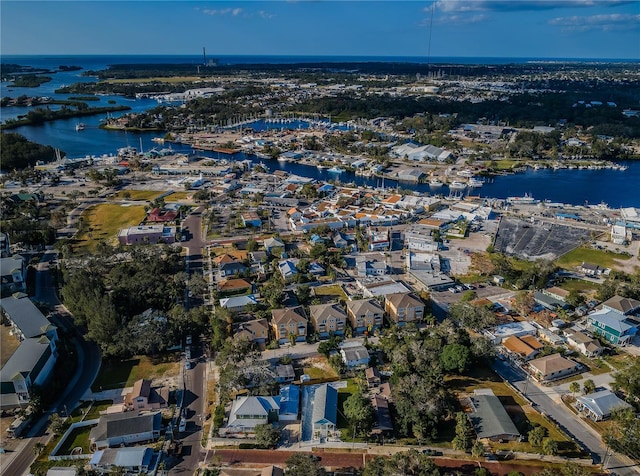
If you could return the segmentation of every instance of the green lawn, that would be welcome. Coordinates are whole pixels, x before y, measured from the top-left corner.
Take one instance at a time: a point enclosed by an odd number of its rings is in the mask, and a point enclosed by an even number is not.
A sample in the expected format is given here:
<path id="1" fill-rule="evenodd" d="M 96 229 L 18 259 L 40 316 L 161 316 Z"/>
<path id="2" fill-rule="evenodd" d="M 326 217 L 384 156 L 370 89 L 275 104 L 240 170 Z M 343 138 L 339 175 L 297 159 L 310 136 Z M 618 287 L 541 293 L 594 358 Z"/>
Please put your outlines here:
<path id="1" fill-rule="evenodd" d="M 584 262 L 595 264 L 602 267 L 609 268 L 615 267 L 616 263 L 616 260 L 629 260 L 630 256 L 623 254 L 607 251 L 581 247 L 579 247 L 569 252 L 562 256 L 556 261 L 557 265 L 566 269 L 572 269 L 580 265 Z"/>
<path id="2" fill-rule="evenodd" d="M 82 248 L 88 251 L 94 251 L 99 241 L 115 242 L 120 229 L 140 224 L 146 215 L 143 206 L 123 206 L 116 204 L 102 204 L 90 207 L 82 214 L 82 218 L 86 224 L 85 233 L 79 234 L 75 242 L 76 247 Z"/>
<path id="3" fill-rule="evenodd" d="M 329 296 L 334 295 L 346 299 L 347 297 L 342 288 L 337 284 L 333 284 L 331 285 L 327 285 L 315 287 L 313 288 L 315 296 Z"/>
<path id="4" fill-rule="evenodd" d="M 177 376 L 180 368 L 179 354 L 165 354 L 153 359 L 147 356 L 138 356 L 130 359 L 122 360 L 108 360 L 103 362 L 99 375 L 92 386 L 92 390 L 95 392 L 108 389 L 120 388 L 132 386 L 136 381 L 142 378 L 156 378 L 164 376 Z"/>
<path id="5" fill-rule="evenodd" d="M 124 199 L 128 195 L 127 200 L 142 201 L 150 201 L 158 197 L 164 193 L 162 191 L 154 190 L 121 190 L 114 195 L 113 198 L 117 198 Z"/>
<path id="6" fill-rule="evenodd" d="M 89 437 L 92 426 L 83 427 L 74 429 L 65 440 L 58 453 L 60 455 L 69 455 L 74 448 L 78 447 L 82 447 L 82 453 L 86 454 L 90 453 L 90 442 Z"/>
<path id="7" fill-rule="evenodd" d="M 601 286 L 600 284 L 582 280 L 578 279 L 570 279 L 558 284 L 558 287 L 570 292 L 573 291 L 584 292 L 597 291 Z"/>

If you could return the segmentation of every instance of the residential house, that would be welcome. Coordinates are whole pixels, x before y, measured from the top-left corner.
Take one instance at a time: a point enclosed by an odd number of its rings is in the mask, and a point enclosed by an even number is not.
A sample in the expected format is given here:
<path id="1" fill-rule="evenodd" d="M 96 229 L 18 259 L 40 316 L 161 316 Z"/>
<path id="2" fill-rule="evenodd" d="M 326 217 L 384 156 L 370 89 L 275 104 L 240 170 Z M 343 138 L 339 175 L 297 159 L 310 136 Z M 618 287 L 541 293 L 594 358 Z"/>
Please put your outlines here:
<path id="1" fill-rule="evenodd" d="M 336 232 L 333 237 L 333 243 L 336 248 L 342 249 L 347 247 L 348 246 L 348 242 L 344 236 L 339 232 Z"/>
<path id="2" fill-rule="evenodd" d="M 252 283 L 246 280 L 241 278 L 235 279 L 227 279 L 217 282 L 217 288 L 218 292 L 224 295 L 242 294 L 246 292 L 250 292 L 253 287 Z"/>
<path id="3" fill-rule="evenodd" d="M 616 295 L 601 304 L 602 308 L 617 312 L 624 315 L 631 315 L 640 310 L 640 301 L 630 298 L 629 298 Z"/>
<path id="4" fill-rule="evenodd" d="M 320 338 L 327 338 L 332 334 L 343 335 L 346 327 L 347 316 L 341 305 L 337 303 L 327 303 L 329 304 L 311 305 L 309 308 L 311 321 L 315 330 L 318 334 Z"/>
<path id="5" fill-rule="evenodd" d="M 18 254 L 10 257 L 4 257 L 0 258 L 0 295 L 3 297 L 11 295 L 17 292 L 26 292 L 26 263 L 24 258 Z"/>
<path id="6" fill-rule="evenodd" d="M 220 436 L 228 436 L 242 434 L 251 434 L 255 431 L 255 427 L 260 424 L 272 423 L 278 421 L 279 404 L 277 397 L 263 396 L 238 396 L 232 403 L 231 409 L 228 420 L 227 426 L 220 430 Z"/>
<path id="7" fill-rule="evenodd" d="M 343 361 L 348 369 L 358 368 L 361 367 L 363 368 L 369 365 L 370 357 L 368 350 L 359 342 L 349 341 L 351 342 L 345 342 L 340 345 L 340 351 L 339 351 Z"/>
<path id="8" fill-rule="evenodd" d="M 315 390 L 311 416 L 312 430 L 312 435 L 313 439 L 322 439 L 334 436 L 336 431 L 337 421 L 338 392 L 335 388 L 326 384 L 318 386 Z"/>
<path id="9" fill-rule="evenodd" d="M 587 327 L 593 333 L 601 336 L 607 341 L 617 345 L 623 346 L 631 342 L 636 334 L 638 329 L 637 323 L 631 320 L 624 314 L 612 310 L 607 306 L 587 316 Z"/>
<path id="10" fill-rule="evenodd" d="M 254 211 L 249 211 L 241 213 L 241 219 L 244 227 L 253 227 L 258 228 L 261 226 L 262 222 L 258 214 Z"/>
<path id="11" fill-rule="evenodd" d="M 300 342 L 305 341 L 307 336 L 307 331 L 308 321 L 301 306 L 290 308 L 272 310 L 272 326 L 274 335 L 280 344 L 288 343 L 292 338 Z"/>
<path id="12" fill-rule="evenodd" d="M 255 319 L 239 323 L 234 326 L 233 335 L 234 339 L 246 339 L 259 345 L 264 345 L 268 339 L 268 323 L 266 319 L 262 318 L 263 319 Z"/>
<path id="13" fill-rule="evenodd" d="M 529 363 L 530 368 L 535 378 L 540 381 L 549 381 L 558 379 L 581 372 L 582 366 L 579 364 L 556 353 L 532 360 Z"/>
<path id="14" fill-rule="evenodd" d="M 572 307 L 569 304 L 562 300 L 556 298 L 549 294 L 537 291 L 535 291 L 533 296 L 536 303 L 551 311 L 555 311 L 559 309 L 568 309 Z"/>
<path id="15" fill-rule="evenodd" d="M 285 385 L 281 387 L 279 395 L 279 421 L 283 422 L 286 421 L 294 421 L 298 420 L 298 417 L 300 405 L 300 387 L 296 385 Z"/>
<path id="16" fill-rule="evenodd" d="M 287 280 L 293 279 L 298 273 L 298 270 L 294 261 L 290 259 L 286 259 L 278 263 L 278 267 L 279 271 L 284 279 Z"/>
<path id="17" fill-rule="evenodd" d="M 25 339 L 39 337 L 45 335 L 52 341 L 54 348 L 58 339 L 56 326 L 51 323 L 42 313 L 29 298 L 25 293 L 17 293 L 12 296 L 4 298 L 0 300 L 0 307 L 3 317 L 8 320 L 12 328 L 12 333 L 17 339 L 21 341 Z"/>
<path id="18" fill-rule="evenodd" d="M 502 342 L 503 347 L 509 352 L 516 355 L 521 358 L 525 360 L 530 360 L 536 356 L 539 352 L 539 350 L 533 348 L 526 343 L 520 338 L 514 335 L 512 335 L 504 339 Z"/>
<path id="19" fill-rule="evenodd" d="M 578 270 L 587 276 L 596 277 L 601 275 L 605 270 L 599 266 L 593 263 L 583 262 Z"/>
<path id="20" fill-rule="evenodd" d="M 110 447 L 157 440 L 159 438 L 162 425 L 162 417 L 160 412 L 139 414 L 131 412 L 119 413 L 105 414 L 101 416 L 98 425 L 91 429 L 89 436 L 92 448 L 98 450 Z"/>
<path id="21" fill-rule="evenodd" d="M 393 419 L 392 419 L 389 407 L 389 402 L 383 395 L 378 394 L 371 397 L 371 402 L 374 408 L 375 416 L 374 424 L 372 429 L 372 433 L 378 435 L 389 435 L 393 433 Z"/>
<path id="22" fill-rule="evenodd" d="M 597 340 L 579 331 L 576 330 L 572 331 L 564 331 L 567 338 L 567 344 L 581 352 L 584 355 L 588 357 L 595 357 L 601 355 L 604 349 Z"/>
<path id="23" fill-rule="evenodd" d="M 153 410 L 168 407 L 168 402 L 169 392 L 167 387 L 163 387 L 158 389 L 151 386 L 152 382 L 150 379 L 141 379 L 135 382 L 131 392 L 126 395 L 124 401 L 124 411 L 142 411 Z"/>
<path id="24" fill-rule="evenodd" d="M 277 365 L 275 367 L 276 383 L 282 384 L 283 383 L 288 383 L 292 382 L 295 378 L 295 373 L 294 368 L 292 364 L 283 364 Z"/>
<path id="25" fill-rule="evenodd" d="M 362 300 L 347 301 L 347 315 L 352 328 L 355 334 L 369 333 L 381 327 L 383 322 L 384 310 L 375 299 L 362 299 Z"/>
<path id="26" fill-rule="evenodd" d="M 51 374 L 58 355 L 57 348 L 58 337 L 57 330 L 25 294 L 17 293 L 11 296 L 0 300 L 0 305 L 4 322 L 8 322 L 12 328 L 11 332 L 20 342 L 18 347 L 0 369 L 0 409 L 8 409 L 26 406 L 30 401 L 32 385 L 42 385 L 47 382 Z"/>
<path id="27" fill-rule="evenodd" d="M 31 391 L 34 385 L 43 386 L 51 376 L 57 357 L 57 352 L 53 341 L 44 335 L 40 337 L 24 339 L 8 360 L 0 370 L 0 409 L 4 410 L 27 406 L 31 398 Z"/>
<path id="28" fill-rule="evenodd" d="M 154 453 L 152 448 L 141 446 L 139 447 L 109 448 L 97 451 L 92 456 L 90 462 L 91 469 L 101 473 L 105 472 L 109 473 L 117 469 L 126 471 L 127 474 L 146 474 L 153 470 L 154 466 L 153 463 L 158 461 L 154 457 Z"/>
<path id="29" fill-rule="evenodd" d="M 611 416 L 612 412 L 629 408 L 633 408 L 630 404 L 621 399 L 607 389 L 581 396 L 576 399 L 576 407 L 588 417 L 595 421 L 605 420 Z"/>
<path id="30" fill-rule="evenodd" d="M 152 223 L 167 223 L 177 219 L 178 214 L 177 211 L 171 210 L 162 210 L 158 207 L 155 207 L 148 212 L 147 216 L 146 221 Z"/>
<path id="31" fill-rule="evenodd" d="M 555 299 L 561 301 L 565 301 L 569 295 L 569 291 L 555 286 L 543 289 L 542 293 Z"/>
<path id="32" fill-rule="evenodd" d="M 369 367 L 365 370 L 365 374 L 368 385 L 369 388 L 373 388 L 378 387 L 381 383 L 381 377 L 379 372 L 376 367 Z"/>
<path id="33" fill-rule="evenodd" d="M 285 250 L 285 244 L 280 238 L 276 237 L 272 237 L 264 240 L 263 243 L 265 249 L 268 254 L 273 254 L 275 249 L 280 249 Z"/>
<path id="34" fill-rule="evenodd" d="M 385 295 L 385 309 L 390 321 L 400 326 L 404 326 L 409 322 L 420 321 L 424 318 L 425 306 L 421 299 L 412 293 L 398 293 Z"/>
<path id="35" fill-rule="evenodd" d="M 478 439 L 488 439 L 494 441 L 512 441 L 520 438 L 520 434 L 515 425 L 506 411 L 498 398 L 491 389 L 476 389 L 470 398 L 472 405 L 472 412 L 469 417 L 474 428 Z"/>
<path id="36" fill-rule="evenodd" d="M 250 295 L 236 296 L 227 298 L 223 298 L 219 300 L 220 306 L 233 312 L 241 312 L 245 311 L 248 306 L 257 305 L 257 300 L 253 294 L 248 294 Z"/>
<path id="37" fill-rule="evenodd" d="M 223 279 L 228 277 L 237 275 L 246 271 L 246 267 L 242 261 L 235 258 L 235 257 L 226 254 L 216 258 L 214 261 L 217 265 L 219 278 Z"/>
<path id="38" fill-rule="evenodd" d="M 368 227 L 368 233 L 369 251 L 378 251 L 385 250 L 389 249 L 390 243 L 390 239 L 389 232 L 387 228 L 380 230 L 377 228 Z"/>
<path id="39" fill-rule="evenodd" d="M 365 255 L 356 255 L 356 262 L 357 274 L 362 277 L 373 276 L 382 276 L 388 274 L 388 266 L 383 256 L 379 257 L 382 259 L 376 259 L 373 257 Z"/>
<path id="40" fill-rule="evenodd" d="M 127 228 L 120 230 L 118 237 L 119 243 L 124 245 L 143 244 L 152 244 L 163 243 L 170 244 L 175 242 L 176 231 L 176 227 L 166 226 L 162 224 L 155 225 L 140 225 Z"/>

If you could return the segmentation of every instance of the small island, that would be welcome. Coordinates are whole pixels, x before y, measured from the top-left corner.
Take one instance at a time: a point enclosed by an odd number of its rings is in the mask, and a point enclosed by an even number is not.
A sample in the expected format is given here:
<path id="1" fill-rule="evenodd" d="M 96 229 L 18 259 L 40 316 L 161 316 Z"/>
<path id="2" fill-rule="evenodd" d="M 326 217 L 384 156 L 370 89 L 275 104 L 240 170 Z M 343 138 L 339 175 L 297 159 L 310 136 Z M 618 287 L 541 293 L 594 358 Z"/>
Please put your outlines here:
<path id="1" fill-rule="evenodd" d="M 15 87 L 26 87 L 33 88 L 38 87 L 43 84 L 52 80 L 51 76 L 42 76 L 34 74 L 28 74 L 15 77 L 10 85 L 10 86 Z"/>

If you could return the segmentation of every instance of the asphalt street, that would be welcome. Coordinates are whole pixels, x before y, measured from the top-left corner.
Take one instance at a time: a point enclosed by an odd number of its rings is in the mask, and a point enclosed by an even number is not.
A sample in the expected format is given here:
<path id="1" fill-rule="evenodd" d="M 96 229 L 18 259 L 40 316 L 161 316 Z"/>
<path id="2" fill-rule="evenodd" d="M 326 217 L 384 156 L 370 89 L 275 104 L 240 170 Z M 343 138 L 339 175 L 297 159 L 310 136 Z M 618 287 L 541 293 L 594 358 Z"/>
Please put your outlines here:
<path id="1" fill-rule="evenodd" d="M 627 458 L 623 456 L 611 453 L 598 434 L 578 418 L 559 401 L 551 396 L 548 388 L 539 385 L 532 379 L 528 379 L 525 373 L 506 361 L 496 360 L 494 364 L 494 369 L 499 375 L 510 383 L 535 404 L 539 411 L 554 421 L 572 438 L 582 446 L 585 450 L 589 452 L 594 463 L 606 463 L 606 468 L 622 476 L 636 476 L 640 475 L 640 469 Z M 605 460 L 605 456 L 608 452 L 610 456 Z"/>

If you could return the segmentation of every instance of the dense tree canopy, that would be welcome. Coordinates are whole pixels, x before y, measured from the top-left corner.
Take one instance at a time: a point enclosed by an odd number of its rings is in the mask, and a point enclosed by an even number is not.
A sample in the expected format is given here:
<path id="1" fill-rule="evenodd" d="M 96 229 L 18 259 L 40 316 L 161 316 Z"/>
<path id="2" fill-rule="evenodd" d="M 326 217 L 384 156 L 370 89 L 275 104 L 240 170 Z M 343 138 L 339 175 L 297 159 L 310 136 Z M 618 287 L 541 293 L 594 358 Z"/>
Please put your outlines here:
<path id="1" fill-rule="evenodd" d="M 21 169 L 35 166 L 38 161 L 48 162 L 56 159 L 53 147 L 39 144 L 30 141 L 20 134 L 4 132 L 0 134 L 0 164 L 2 164 L 2 169 L 6 170 Z"/>

